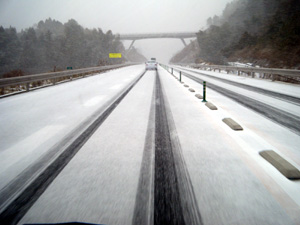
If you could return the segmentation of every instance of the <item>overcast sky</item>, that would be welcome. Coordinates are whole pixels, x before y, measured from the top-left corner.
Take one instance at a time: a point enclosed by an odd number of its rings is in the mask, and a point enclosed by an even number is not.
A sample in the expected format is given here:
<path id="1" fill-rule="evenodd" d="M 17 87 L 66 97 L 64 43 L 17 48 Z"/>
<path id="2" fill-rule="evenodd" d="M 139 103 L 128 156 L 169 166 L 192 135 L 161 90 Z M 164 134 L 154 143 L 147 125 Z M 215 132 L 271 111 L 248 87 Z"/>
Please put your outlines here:
<path id="1" fill-rule="evenodd" d="M 67 22 L 71 18 L 75 19 L 79 24 L 86 28 L 100 28 L 104 31 L 110 30 L 114 33 L 140 33 L 163 32 L 171 32 L 198 31 L 204 28 L 208 17 L 221 14 L 226 4 L 233 0 L 0 0 L 0 25 L 7 27 L 11 26 L 16 27 L 18 31 L 32 26 L 40 21 L 50 17 L 63 23 Z M 182 41 L 175 39 L 165 39 L 163 40 L 147 40 L 137 41 L 134 46 L 147 57 L 155 56 L 164 62 L 178 51 L 183 48 Z M 129 46 L 130 42 L 124 42 L 125 46 Z"/>

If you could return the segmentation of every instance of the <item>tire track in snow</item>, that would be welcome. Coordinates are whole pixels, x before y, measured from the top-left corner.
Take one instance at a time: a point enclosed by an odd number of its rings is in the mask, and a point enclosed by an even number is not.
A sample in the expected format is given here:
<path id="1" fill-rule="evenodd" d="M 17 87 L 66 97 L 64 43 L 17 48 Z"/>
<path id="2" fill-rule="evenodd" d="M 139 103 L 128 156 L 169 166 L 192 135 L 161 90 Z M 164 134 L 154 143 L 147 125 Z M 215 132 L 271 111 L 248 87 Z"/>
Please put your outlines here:
<path id="1" fill-rule="evenodd" d="M 174 121 L 166 98 L 164 97 L 162 85 L 159 78 L 158 72 L 156 78 L 148 127 L 141 169 L 133 219 L 133 224 L 153 224 L 157 225 L 166 224 L 176 224 L 185 225 L 183 224 L 199 225 L 203 224 L 189 175 L 182 155 L 179 141 L 177 135 Z M 155 151 L 154 162 L 154 182 L 153 179 L 153 169 L 150 162 L 153 162 L 153 151 Z M 154 183 L 154 192 L 153 189 L 153 181 Z"/>

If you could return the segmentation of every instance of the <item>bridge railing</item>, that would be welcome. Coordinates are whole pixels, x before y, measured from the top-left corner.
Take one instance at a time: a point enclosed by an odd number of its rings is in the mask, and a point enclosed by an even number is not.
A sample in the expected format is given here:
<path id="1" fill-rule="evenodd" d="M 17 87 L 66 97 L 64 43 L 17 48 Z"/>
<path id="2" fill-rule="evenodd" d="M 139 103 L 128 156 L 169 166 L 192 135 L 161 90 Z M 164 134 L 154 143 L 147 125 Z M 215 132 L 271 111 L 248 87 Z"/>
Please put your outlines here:
<path id="1" fill-rule="evenodd" d="M 55 85 L 56 83 L 69 80 L 70 81 L 76 78 L 82 77 L 100 72 L 107 70 L 114 69 L 126 66 L 134 65 L 132 62 L 127 64 L 121 64 L 104 66 L 94 67 L 79 69 L 45 73 L 16 77 L 8 78 L 4 78 L 0 79 L 0 89 L 1 87 L 0 95 L 8 94 L 6 92 L 12 93 L 13 92 L 21 92 L 28 91 L 32 88 L 36 88 L 38 86 L 44 86 Z"/>
<path id="2" fill-rule="evenodd" d="M 254 77 L 256 73 L 260 74 L 264 77 L 269 77 L 273 80 L 274 80 L 279 76 L 287 77 L 298 78 L 300 77 L 300 70 L 288 69 L 267 68 L 247 67 L 230 66 L 218 65 L 212 65 L 192 64 L 177 64 L 175 65 L 184 66 L 188 66 L 194 68 L 211 71 L 217 71 L 219 72 L 224 71 L 228 73 L 233 72 L 231 73 L 235 73 L 238 75 L 242 75 L 240 74 L 245 73 L 253 77 Z"/>

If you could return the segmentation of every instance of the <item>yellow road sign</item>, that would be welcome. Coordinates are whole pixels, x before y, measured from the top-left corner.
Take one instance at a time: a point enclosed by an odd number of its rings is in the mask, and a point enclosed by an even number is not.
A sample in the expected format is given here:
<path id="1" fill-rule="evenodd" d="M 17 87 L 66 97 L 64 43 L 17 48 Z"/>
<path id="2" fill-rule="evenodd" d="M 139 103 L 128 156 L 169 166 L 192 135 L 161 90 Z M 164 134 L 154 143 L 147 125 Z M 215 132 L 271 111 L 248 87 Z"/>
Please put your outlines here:
<path id="1" fill-rule="evenodd" d="M 121 58 L 122 56 L 122 54 L 120 53 L 109 53 L 109 58 Z"/>

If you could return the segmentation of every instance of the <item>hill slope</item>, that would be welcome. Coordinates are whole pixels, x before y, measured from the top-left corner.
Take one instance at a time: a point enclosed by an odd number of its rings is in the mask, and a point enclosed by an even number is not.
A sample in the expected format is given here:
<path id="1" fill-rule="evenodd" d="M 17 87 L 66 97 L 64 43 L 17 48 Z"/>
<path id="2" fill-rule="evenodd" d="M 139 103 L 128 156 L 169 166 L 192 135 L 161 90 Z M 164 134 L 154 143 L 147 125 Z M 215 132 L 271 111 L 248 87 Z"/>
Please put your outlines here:
<path id="1" fill-rule="evenodd" d="M 199 31 L 197 38 L 199 49 L 197 56 L 192 61 L 198 60 L 218 64 L 225 64 L 229 61 L 251 62 L 257 65 L 268 67 L 291 68 L 300 68 L 300 0 L 236 0 L 226 6 L 221 17 L 210 18 L 207 20 L 209 27 L 206 31 Z M 173 59 L 178 58 L 174 55 Z M 176 60 L 172 62 L 181 62 Z"/>

